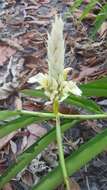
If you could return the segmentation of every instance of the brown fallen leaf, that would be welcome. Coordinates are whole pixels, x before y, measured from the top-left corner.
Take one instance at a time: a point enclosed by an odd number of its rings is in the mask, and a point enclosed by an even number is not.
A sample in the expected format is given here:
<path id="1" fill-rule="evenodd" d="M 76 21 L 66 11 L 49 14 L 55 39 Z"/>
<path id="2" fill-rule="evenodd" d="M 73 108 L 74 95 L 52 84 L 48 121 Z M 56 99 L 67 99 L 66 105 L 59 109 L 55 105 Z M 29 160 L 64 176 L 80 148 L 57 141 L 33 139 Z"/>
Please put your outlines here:
<path id="1" fill-rule="evenodd" d="M 97 71 L 98 71 L 99 67 L 98 66 L 92 67 L 82 66 L 82 70 L 79 75 L 76 79 L 76 81 L 81 81 L 85 78 L 89 76 Z"/>
<path id="2" fill-rule="evenodd" d="M 81 190 L 79 184 L 73 179 L 69 179 L 70 189 L 71 190 Z M 59 189 L 64 190 L 65 190 L 64 184 L 61 188 L 58 188 L 58 190 L 61 190 Z"/>
<path id="3" fill-rule="evenodd" d="M 17 146 L 15 142 L 11 140 L 10 139 L 10 144 L 11 150 L 14 155 L 16 155 L 17 151 Z"/>
<path id="4" fill-rule="evenodd" d="M 36 2 L 46 4 L 50 2 L 50 0 L 39 0 Z"/>
<path id="5" fill-rule="evenodd" d="M 23 182 L 25 184 L 29 186 L 32 186 L 33 184 L 33 174 L 29 171 L 25 171 L 22 175 L 21 179 Z"/>
<path id="6" fill-rule="evenodd" d="M 20 97 L 19 96 L 15 96 L 15 98 L 14 105 L 17 110 L 21 110 L 22 108 L 22 101 Z"/>
<path id="7" fill-rule="evenodd" d="M 13 189 L 10 183 L 7 183 L 3 188 L 3 190 L 13 190 Z"/>
<path id="8" fill-rule="evenodd" d="M 5 27 L 5 26 L 2 22 L 1 20 L 0 22 L 0 29 Z"/>
<path id="9" fill-rule="evenodd" d="M 107 35 L 107 22 L 103 22 L 103 23 L 100 28 L 98 32 L 101 38 L 104 39 L 105 39 L 105 38 Z"/>
<path id="10" fill-rule="evenodd" d="M 71 190 L 80 190 L 80 186 L 79 185 L 74 179 L 70 179 L 69 183 L 70 181 Z"/>
<path id="11" fill-rule="evenodd" d="M 24 136 L 23 141 L 21 147 L 21 151 L 23 151 L 23 150 L 28 148 L 29 147 L 39 138 L 37 137 L 40 137 L 46 133 L 47 132 L 45 128 L 44 128 L 40 125 L 36 124 L 32 124 L 28 126 L 27 129 L 28 130 L 30 135 L 27 137 L 29 138 L 25 137 Z"/>
<path id="12" fill-rule="evenodd" d="M 63 103 L 60 103 L 59 112 L 65 114 L 79 114 L 78 110 L 75 108 L 70 106 Z M 44 106 L 44 110 L 49 111 L 47 112 L 52 112 L 53 108 L 52 104 L 48 104 L 50 105 L 46 105 Z"/>
<path id="13" fill-rule="evenodd" d="M 20 50 L 18 51 L 23 51 L 23 46 L 22 48 L 21 43 L 19 39 L 15 38 L 10 39 L 6 38 L 2 38 L 1 40 L 0 38 L 0 41 L 12 48 L 15 49 Z"/>
<path id="14" fill-rule="evenodd" d="M 2 149 L 11 139 L 15 136 L 17 132 L 13 132 L 8 135 L 0 139 L 0 149 Z"/>
<path id="15" fill-rule="evenodd" d="M 8 59 L 9 58 L 14 54 L 15 54 L 16 50 L 11 48 L 12 47 L 8 47 L 10 46 L 0 44 L 0 65 L 3 65 Z"/>
<path id="16" fill-rule="evenodd" d="M 34 9 L 35 10 L 39 8 L 41 6 L 39 4 L 35 4 L 35 5 L 25 7 L 25 11 L 26 10 Z"/>
<path id="17" fill-rule="evenodd" d="M 40 20 L 34 19 L 30 21 L 26 21 L 26 23 L 27 23 L 31 24 L 29 23 L 33 24 L 34 23 L 38 25 L 44 25 L 45 26 L 49 24 L 49 20 Z"/>

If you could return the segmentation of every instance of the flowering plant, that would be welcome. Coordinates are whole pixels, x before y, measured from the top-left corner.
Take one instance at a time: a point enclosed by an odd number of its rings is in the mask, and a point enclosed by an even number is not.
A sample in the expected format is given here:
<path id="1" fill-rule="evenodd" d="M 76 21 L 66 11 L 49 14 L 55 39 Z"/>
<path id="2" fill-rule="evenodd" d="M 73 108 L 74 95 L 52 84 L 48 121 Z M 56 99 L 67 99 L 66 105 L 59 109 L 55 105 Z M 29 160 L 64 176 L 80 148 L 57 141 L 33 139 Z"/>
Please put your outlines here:
<path id="1" fill-rule="evenodd" d="M 52 25 L 52 29 L 51 34 L 48 34 L 47 46 L 48 62 L 48 74 L 46 74 L 40 73 L 30 78 L 28 82 L 31 83 L 38 82 L 39 84 L 39 86 L 35 89 L 42 89 L 43 87 L 46 96 L 48 96 L 48 97 L 53 104 L 53 110 L 56 115 L 56 134 L 59 152 L 59 157 L 63 175 L 67 190 L 70 190 L 70 187 L 67 172 L 65 164 L 64 155 L 63 151 L 61 135 L 60 122 L 60 117 L 58 116 L 59 106 L 59 101 L 63 101 L 65 99 L 69 96 L 69 93 L 71 93 L 78 96 L 81 96 L 82 92 L 77 86 L 75 82 L 73 81 L 67 81 L 67 75 L 69 71 L 72 68 L 68 68 L 64 69 L 64 59 L 65 47 L 64 43 L 63 30 L 64 24 L 62 18 L 56 15 L 55 18 L 55 20 Z"/>
<path id="2" fill-rule="evenodd" d="M 63 30 L 64 24 L 61 18 L 62 17 L 55 16 L 55 20 L 52 25 L 52 29 L 51 34 L 48 34 L 47 46 L 48 58 L 48 74 L 39 73 L 36 75 L 30 78 L 28 82 L 31 83 L 38 82 L 39 84 L 39 86 L 35 89 L 39 89 L 43 88 L 46 94 L 52 102 L 53 102 L 55 98 L 56 98 L 61 101 L 62 101 L 68 97 L 70 92 L 71 93 L 75 95 L 80 96 L 81 96 L 82 92 L 77 86 L 75 82 L 71 80 L 69 81 L 67 81 L 67 75 L 70 69 L 72 68 L 65 68 L 64 70 L 64 59 L 65 47 L 64 43 Z"/>
<path id="3" fill-rule="evenodd" d="M 98 134 L 93 138 L 81 146 L 65 159 L 64 158 L 63 148 L 62 143 L 62 134 L 68 129 L 75 126 L 75 125 L 83 120 L 103 119 L 107 119 L 107 113 L 102 110 L 96 102 L 86 97 L 87 96 L 107 97 L 107 77 L 87 83 L 88 84 L 82 84 L 78 87 L 74 81 L 67 80 L 67 74 L 71 68 L 64 68 L 64 59 L 65 47 L 64 43 L 63 30 L 64 24 L 61 17 L 56 16 L 54 21 L 52 25 L 52 30 L 50 34 L 48 34 L 47 46 L 48 60 L 48 73 L 44 74 L 43 73 L 39 73 L 29 79 L 29 83 L 34 83 L 36 82 L 40 85 L 35 89 L 44 89 L 45 93 L 53 105 L 53 113 L 45 112 L 38 112 L 20 109 L 12 111 L 4 110 L 6 111 L 0 111 L 0 119 L 1 123 L 0 130 L 0 139 L 12 132 L 25 127 L 32 123 L 36 123 L 49 120 L 50 119 L 56 121 L 56 129 L 55 127 L 46 134 L 17 157 L 17 164 L 13 163 L 0 177 L 0 189 L 2 189 L 7 182 L 8 182 L 30 163 L 37 155 L 53 141 L 57 139 L 58 148 L 59 154 L 59 166 L 57 167 L 41 180 L 32 190 L 43 190 L 45 189 L 52 190 L 56 188 L 64 181 L 66 185 L 67 190 L 71 190 L 74 184 L 72 180 L 70 181 L 68 177 L 73 174 L 83 166 L 97 155 L 107 148 L 107 129 L 104 129 L 104 131 Z M 65 99 L 69 105 L 72 104 L 76 106 L 81 107 L 90 112 L 90 111 L 95 114 L 87 114 L 83 115 L 79 114 L 71 114 L 73 115 L 59 113 L 59 103 Z M 27 95 L 43 97 L 43 92 L 31 89 L 25 89 L 20 92 Z M 61 123 L 61 127 L 60 124 L 60 118 L 62 118 Z M 84 96 L 81 96 L 83 92 Z"/>

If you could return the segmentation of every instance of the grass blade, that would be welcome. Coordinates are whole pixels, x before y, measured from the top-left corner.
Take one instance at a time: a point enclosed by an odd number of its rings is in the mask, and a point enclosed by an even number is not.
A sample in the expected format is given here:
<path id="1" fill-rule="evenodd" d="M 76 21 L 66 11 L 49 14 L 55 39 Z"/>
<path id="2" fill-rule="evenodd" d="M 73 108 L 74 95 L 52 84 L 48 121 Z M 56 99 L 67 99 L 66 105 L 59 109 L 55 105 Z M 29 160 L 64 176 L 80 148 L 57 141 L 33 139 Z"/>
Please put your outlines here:
<path id="1" fill-rule="evenodd" d="M 94 6 L 97 2 L 97 0 L 91 0 L 90 2 L 83 11 L 83 12 L 80 18 L 80 21 L 84 19 L 88 14 L 90 11 L 91 10 L 92 10 Z"/>
<path id="2" fill-rule="evenodd" d="M 97 15 L 94 25 L 93 29 L 91 31 L 91 37 L 94 38 L 95 36 L 95 35 L 101 26 L 103 22 L 107 19 L 107 2 L 102 8 L 98 15 Z"/>
<path id="3" fill-rule="evenodd" d="M 70 11 L 73 12 L 74 12 L 76 8 L 77 8 L 82 4 L 83 0 L 75 0 L 73 4 L 70 8 Z"/>

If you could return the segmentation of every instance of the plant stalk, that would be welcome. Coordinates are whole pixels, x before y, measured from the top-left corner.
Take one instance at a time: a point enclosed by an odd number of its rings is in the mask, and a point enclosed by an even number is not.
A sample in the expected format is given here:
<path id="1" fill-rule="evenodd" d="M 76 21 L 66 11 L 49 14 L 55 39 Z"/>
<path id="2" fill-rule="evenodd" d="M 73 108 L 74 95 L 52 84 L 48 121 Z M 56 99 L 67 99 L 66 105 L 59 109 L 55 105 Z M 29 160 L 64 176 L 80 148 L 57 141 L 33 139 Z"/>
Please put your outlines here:
<path id="1" fill-rule="evenodd" d="M 57 99 L 57 97 L 54 101 L 53 106 L 53 112 L 55 113 L 56 117 L 56 137 L 58 146 L 59 158 L 60 164 L 62 171 L 63 176 L 65 185 L 66 185 L 66 189 L 69 190 L 70 190 L 70 187 L 69 180 L 67 172 L 65 163 L 64 154 L 62 142 L 61 128 L 60 123 L 60 117 L 58 113 L 59 109 L 59 103 Z"/>
<path id="2" fill-rule="evenodd" d="M 62 171 L 64 180 L 66 187 L 67 190 L 70 190 L 69 178 L 68 177 L 65 163 L 64 156 L 63 147 L 62 143 L 61 130 L 60 123 L 60 119 L 59 115 L 56 115 L 56 137 L 58 146 L 59 158 Z"/>
<path id="3" fill-rule="evenodd" d="M 80 120 L 86 120 L 90 119 L 88 120 L 99 119 L 107 119 L 107 112 L 105 112 L 102 114 L 87 115 L 77 115 L 75 114 L 73 115 L 58 113 L 58 116 L 61 118 L 71 119 Z M 54 113 L 37 112 L 22 110 L 18 110 L 16 111 L 20 116 L 20 114 L 23 115 L 28 115 L 42 117 L 51 118 L 55 119 L 56 118 L 56 114 Z M 14 114 L 14 111 L 13 112 Z"/>

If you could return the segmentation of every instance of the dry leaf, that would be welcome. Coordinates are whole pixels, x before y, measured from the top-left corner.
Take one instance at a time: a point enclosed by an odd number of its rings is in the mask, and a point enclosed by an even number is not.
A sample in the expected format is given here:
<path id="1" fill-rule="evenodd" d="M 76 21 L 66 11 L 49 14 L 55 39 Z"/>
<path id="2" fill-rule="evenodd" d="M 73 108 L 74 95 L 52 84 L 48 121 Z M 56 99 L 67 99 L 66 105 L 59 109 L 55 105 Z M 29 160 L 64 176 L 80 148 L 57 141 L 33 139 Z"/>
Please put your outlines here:
<path id="1" fill-rule="evenodd" d="M 2 147 L 4 146 L 15 136 L 17 132 L 13 132 L 11 133 L 5 137 L 1 138 L 0 141 L 0 149 L 4 148 Z"/>
<path id="2" fill-rule="evenodd" d="M 74 179 L 70 179 L 69 177 L 70 190 L 81 190 L 79 185 Z M 65 190 L 64 186 L 58 189 L 59 190 L 62 189 L 60 190 Z"/>
<path id="3" fill-rule="evenodd" d="M 11 185 L 12 184 L 8 183 L 3 187 L 3 190 L 13 190 Z"/>
<path id="4" fill-rule="evenodd" d="M 48 20 L 38 20 L 34 19 L 34 20 L 29 21 L 25 21 L 28 23 L 32 23 L 33 25 L 33 23 L 39 25 L 44 25 L 44 26 L 50 23 L 49 22 Z"/>
<path id="5" fill-rule="evenodd" d="M 82 66 L 82 70 L 79 75 L 77 79 L 75 80 L 79 81 L 83 81 L 81 80 L 83 79 L 88 76 L 89 76 L 99 70 L 99 67 L 98 66 L 94 67 L 89 67 L 91 68 L 84 66 Z"/>
<path id="6" fill-rule="evenodd" d="M 16 143 L 14 143 L 11 139 L 10 142 L 11 150 L 15 156 L 16 152 L 17 154 L 17 147 Z"/>
<path id="7" fill-rule="evenodd" d="M 100 28 L 98 32 L 99 33 L 101 38 L 104 39 L 105 39 L 105 38 L 107 35 L 107 22 L 103 22 L 103 23 Z"/>
<path id="8" fill-rule="evenodd" d="M 45 4 L 50 2 L 50 0 L 38 0 L 37 3 L 41 3 Z"/>
<path id="9" fill-rule="evenodd" d="M 21 110 L 22 108 L 22 102 L 20 97 L 16 96 L 15 99 L 15 103 L 14 101 L 15 107 L 17 110 Z"/>
<path id="10" fill-rule="evenodd" d="M 9 58 L 14 54 L 15 54 L 16 50 L 11 48 L 11 47 L 4 45 L 0 45 L 0 65 L 3 65 L 8 59 Z"/>
<path id="11" fill-rule="evenodd" d="M 0 19 L 0 29 L 5 27 L 5 26 Z"/>
<path id="12" fill-rule="evenodd" d="M 70 184 L 71 190 L 80 190 L 80 188 L 79 184 L 73 179 L 68 180 L 70 181 Z"/>
<path id="13" fill-rule="evenodd" d="M 22 175 L 21 179 L 23 182 L 24 183 L 28 185 L 28 186 L 32 186 L 33 184 L 33 176 L 29 171 L 25 171 Z"/>
<path id="14" fill-rule="evenodd" d="M 74 11 L 74 15 L 76 18 L 80 18 L 83 12 L 82 10 L 76 9 L 75 13 Z M 86 19 L 91 19 L 92 20 L 96 18 L 96 15 L 92 13 L 88 13 L 85 18 Z"/>
<path id="15" fill-rule="evenodd" d="M 1 99 L 5 99 L 10 95 L 11 95 L 12 92 L 15 92 L 13 91 L 17 89 L 15 88 L 18 88 L 20 81 L 20 75 L 23 68 L 24 59 L 22 58 L 17 57 L 15 56 L 11 56 L 9 63 L 5 72 L 4 73 L 0 73 L 1 74 L 0 77 L 0 99 L 3 100 Z M 6 80 L 8 79 L 10 78 L 10 80 Z"/>
<path id="16" fill-rule="evenodd" d="M 22 142 L 21 147 L 21 151 L 22 151 L 26 148 L 28 143 L 27 136 L 24 136 Z"/>
<path id="17" fill-rule="evenodd" d="M 41 126 L 37 124 L 32 124 L 27 127 L 27 128 L 30 134 L 27 141 L 27 145 L 26 148 L 27 148 L 33 144 L 38 138 L 39 137 L 40 137 L 46 133 L 47 132 L 46 129 Z"/>

